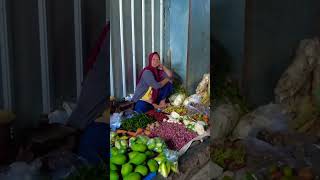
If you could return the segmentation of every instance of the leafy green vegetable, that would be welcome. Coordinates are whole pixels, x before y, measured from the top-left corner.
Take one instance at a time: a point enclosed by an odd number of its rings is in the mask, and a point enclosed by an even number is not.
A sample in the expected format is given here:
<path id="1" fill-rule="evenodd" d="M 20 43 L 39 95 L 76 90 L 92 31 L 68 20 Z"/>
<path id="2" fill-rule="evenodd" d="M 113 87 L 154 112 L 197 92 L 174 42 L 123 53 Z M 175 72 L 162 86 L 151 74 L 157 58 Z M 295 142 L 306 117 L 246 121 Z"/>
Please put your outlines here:
<path id="1" fill-rule="evenodd" d="M 141 113 L 131 118 L 124 120 L 124 121 L 121 126 L 122 128 L 128 131 L 135 131 L 139 128 L 146 128 L 148 124 L 155 122 L 155 120 L 153 118 L 149 117 L 143 113 Z"/>

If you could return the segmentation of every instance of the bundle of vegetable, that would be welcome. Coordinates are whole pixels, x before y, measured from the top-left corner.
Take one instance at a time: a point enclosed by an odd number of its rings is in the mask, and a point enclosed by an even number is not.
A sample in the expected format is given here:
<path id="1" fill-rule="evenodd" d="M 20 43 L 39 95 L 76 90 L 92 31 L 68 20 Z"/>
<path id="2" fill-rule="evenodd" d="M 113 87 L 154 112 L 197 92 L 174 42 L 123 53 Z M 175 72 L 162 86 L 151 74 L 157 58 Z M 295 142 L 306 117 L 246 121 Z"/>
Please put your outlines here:
<path id="1" fill-rule="evenodd" d="M 116 147 L 112 147 L 111 151 L 110 168 L 110 179 L 113 180 L 123 179 L 126 180 L 139 180 L 147 176 L 149 173 L 158 172 L 165 177 L 169 176 L 170 171 L 178 172 L 177 165 L 177 159 L 171 160 L 169 155 L 173 153 L 168 153 L 164 141 L 159 138 L 150 139 L 145 136 L 137 136 L 129 139 L 129 144 L 125 147 L 127 147 L 126 151 L 121 151 L 121 145 L 120 148 Z"/>
<path id="2" fill-rule="evenodd" d="M 145 114 L 152 118 L 160 122 L 161 122 L 165 119 L 169 119 L 168 118 L 165 114 L 161 112 L 157 112 L 156 110 L 153 110 L 149 111 Z"/>
<path id="3" fill-rule="evenodd" d="M 170 98 L 169 96 L 169 100 L 173 106 L 178 106 L 182 105 L 186 97 L 186 94 L 182 93 L 176 93 L 178 94 L 173 94 Z"/>
<path id="4" fill-rule="evenodd" d="M 183 106 L 170 106 L 166 108 L 163 112 L 170 114 L 173 112 L 175 112 L 182 116 L 187 114 L 188 112 L 187 108 L 186 108 Z"/>
<path id="5" fill-rule="evenodd" d="M 184 120 L 183 122 L 187 129 L 188 129 L 195 132 L 199 135 L 203 135 L 206 131 L 205 130 L 206 125 L 205 122 L 201 121 L 196 122 L 192 121 Z"/>
<path id="6" fill-rule="evenodd" d="M 159 127 L 157 127 L 151 130 L 151 137 L 160 137 L 165 140 L 169 148 L 175 150 L 179 150 L 186 144 L 190 141 L 197 136 L 197 134 L 193 132 L 187 130 L 185 126 L 182 124 L 178 124 L 165 122 L 161 122 Z"/>
<path id="7" fill-rule="evenodd" d="M 227 142 L 224 144 L 216 145 L 211 153 L 211 157 L 213 161 L 214 162 L 225 169 L 232 170 L 237 170 L 243 168 L 245 165 L 245 161 L 246 153 L 245 148 L 243 145 L 237 144 L 234 142 Z"/>
<path id="8" fill-rule="evenodd" d="M 138 128 L 144 128 L 149 124 L 155 122 L 155 120 L 153 118 L 149 117 L 146 115 L 142 113 L 131 118 L 127 119 L 122 122 L 121 129 L 123 129 L 129 131 L 137 131 Z"/>

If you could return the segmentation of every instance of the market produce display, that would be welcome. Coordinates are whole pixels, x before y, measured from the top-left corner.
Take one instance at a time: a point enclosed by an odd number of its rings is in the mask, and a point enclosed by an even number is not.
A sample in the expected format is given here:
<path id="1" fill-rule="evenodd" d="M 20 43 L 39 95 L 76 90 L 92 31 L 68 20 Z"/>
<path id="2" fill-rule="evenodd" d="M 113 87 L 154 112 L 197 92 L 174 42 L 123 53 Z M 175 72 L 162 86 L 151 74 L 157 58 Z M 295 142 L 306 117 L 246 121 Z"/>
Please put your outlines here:
<path id="1" fill-rule="evenodd" d="M 111 144 L 110 149 L 111 154 L 110 163 L 110 179 L 120 179 L 129 180 L 142 179 L 154 174 L 152 173 L 158 173 L 167 178 L 171 172 L 178 173 L 178 156 L 182 154 L 181 151 L 184 146 L 183 152 L 187 151 L 190 143 L 194 140 L 200 140 L 208 134 L 210 109 L 208 105 L 201 104 L 206 95 L 210 95 L 207 91 L 208 81 L 202 80 L 201 93 L 187 97 L 187 92 L 178 92 L 169 98 L 171 105 L 164 109 L 152 110 L 144 114 L 140 114 L 130 111 L 119 112 L 112 114 L 112 118 L 110 140 Z M 210 77 L 206 74 L 205 78 Z"/>
<path id="2" fill-rule="evenodd" d="M 121 129 L 127 130 L 130 131 L 135 131 L 139 128 L 144 128 L 149 124 L 154 122 L 155 120 L 142 113 L 137 115 L 136 115 L 131 118 L 124 120 L 124 122 L 122 122 Z"/>
<path id="3" fill-rule="evenodd" d="M 178 166 L 177 157 L 172 151 L 168 150 L 165 143 L 162 139 L 158 138 L 150 138 L 143 136 L 132 137 L 129 139 L 125 138 L 114 133 L 111 133 L 111 142 L 110 175 L 110 179 L 113 180 L 123 179 L 126 180 L 138 180 L 142 179 L 152 172 L 158 172 L 164 177 L 168 177 L 171 171 L 177 173 L 178 173 Z"/>

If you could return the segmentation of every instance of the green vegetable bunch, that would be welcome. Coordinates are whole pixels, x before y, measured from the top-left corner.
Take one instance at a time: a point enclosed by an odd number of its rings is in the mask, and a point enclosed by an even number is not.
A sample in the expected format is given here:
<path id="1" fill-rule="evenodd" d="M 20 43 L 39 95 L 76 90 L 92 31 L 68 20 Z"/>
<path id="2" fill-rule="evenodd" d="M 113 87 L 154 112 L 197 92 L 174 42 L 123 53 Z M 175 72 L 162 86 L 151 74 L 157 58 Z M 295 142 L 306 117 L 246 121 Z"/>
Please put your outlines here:
<path id="1" fill-rule="evenodd" d="M 240 147 L 235 149 L 231 148 L 219 147 L 221 148 L 218 148 L 213 151 L 212 158 L 213 162 L 217 163 L 220 166 L 224 168 L 227 168 L 228 164 L 226 164 L 227 159 L 228 160 L 233 162 L 237 164 L 241 164 L 245 163 L 245 152 L 244 148 Z"/>
<path id="2" fill-rule="evenodd" d="M 149 117 L 146 115 L 142 113 L 131 118 L 124 120 L 124 121 L 121 126 L 122 126 L 122 129 L 129 131 L 135 131 L 139 128 L 146 128 L 148 124 L 155 122 L 155 120 L 153 118 Z"/>

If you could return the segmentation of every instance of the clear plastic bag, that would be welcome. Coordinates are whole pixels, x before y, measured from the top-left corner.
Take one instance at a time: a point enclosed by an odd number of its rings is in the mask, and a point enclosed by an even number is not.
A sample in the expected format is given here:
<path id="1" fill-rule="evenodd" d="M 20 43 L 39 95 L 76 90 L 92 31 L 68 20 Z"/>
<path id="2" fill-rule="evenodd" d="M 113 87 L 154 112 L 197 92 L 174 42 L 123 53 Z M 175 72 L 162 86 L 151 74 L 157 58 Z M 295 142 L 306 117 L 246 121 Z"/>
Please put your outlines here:
<path id="1" fill-rule="evenodd" d="M 112 130 L 113 131 L 114 131 L 120 127 L 122 122 L 122 114 L 124 113 L 114 113 L 110 118 L 110 127 Z"/>

